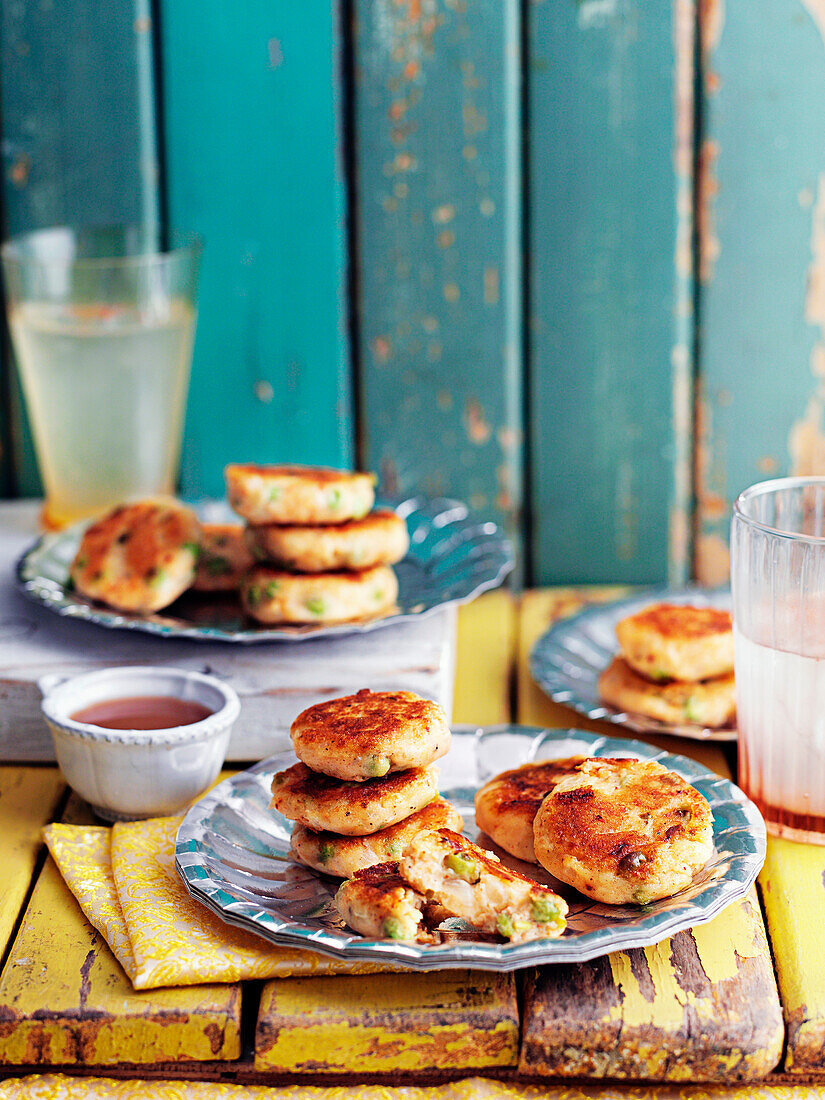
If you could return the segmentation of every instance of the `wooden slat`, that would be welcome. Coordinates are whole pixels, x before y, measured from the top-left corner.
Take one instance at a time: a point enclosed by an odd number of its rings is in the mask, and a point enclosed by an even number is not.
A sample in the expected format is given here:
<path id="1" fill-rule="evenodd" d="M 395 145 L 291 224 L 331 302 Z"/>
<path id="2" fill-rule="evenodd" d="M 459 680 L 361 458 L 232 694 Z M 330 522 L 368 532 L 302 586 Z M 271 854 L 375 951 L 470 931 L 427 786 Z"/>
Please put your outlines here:
<path id="1" fill-rule="evenodd" d="M 788 1073 L 825 1073 L 825 924 L 822 917 L 825 900 L 825 847 L 801 844 L 769 837 L 767 860 L 759 879 L 787 1029 L 787 1044 L 784 1067 Z"/>
<path id="2" fill-rule="evenodd" d="M 581 0 L 577 4 L 539 0 L 527 6 L 529 25 L 529 244 L 531 265 L 529 396 L 532 469 L 533 554 L 536 583 L 651 581 L 664 579 L 671 542 L 674 579 L 686 571 L 690 497 L 691 371 L 691 261 L 690 257 L 693 27 L 692 3 L 647 4 L 641 0 Z"/>
<path id="3" fill-rule="evenodd" d="M 3 193 L 5 229 L 10 235 L 55 224 L 106 224 L 156 221 L 158 200 L 155 114 L 152 96 L 152 29 L 148 2 L 100 4 L 82 0 L 68 5 L 27 3 L 3 6 L 0 18 L 0 109 L 2 113 Z M 27 421 L 14 372 L 8 382 L 11 391 L 17 491 L 23 495 L 39 495 L 40 485 Z"/>
<path id="4" fill-rule="evenodd" d="M 711 922 L 649 948 L 616 953 L 582 965 L 541 968 L 527 977 L 520 1071 L 561 1076 L 583 1076 L 682 1081 L 733 1081 L 758 1079 L 771 1071 L 780 1060 L 784 1031 L 775 980 L 755 891 L 746 900 L 734 904 Z"/>
<path id="5" fill-rule="evenodd" d="M 2 884 L 0 891 L 0 958 L 5 950 L 33 875 L 37 853 L 41 845 L 40 830 L 51 819 L 64 789 L 64 783 L 56 768 L 0 767 L 0 861 Z"/>
<path id="6" fill-rule="evenodd" d="M 454 723 L 488 725 L 510 722 L 511 718 L 511 692 L 515 653 L 517 607 L 513 594 L 506 590 L 498 590 L 484 595 L 472 603 L 459 608 L 453 717 Z"/>
<path id="7" fill-rule="evenodd" d="M 205 241 L 198 324 L 184 444 L 182 486 L 188 495 L 223 495 L 222 466 L 229 461 L 286 461 L 350 465 L 353 453 L 345 293 L 345 191 L 338 151 L 341 135 L 339 37 L 335 4 L 322 5 L 308 18 L 304 5 L 285 0 L 236 7 L 221 0 L 160 0 L 169 216 L 173 224 L 202 233 Z"/>
<path id="8" fill-rule="evenodd" d="M 50 857 L 43 868 L 0 979 L 0 1064 L 83 1065 L 163 1063 L 236 1059 L 240 1053 L 241 986 L 237 984 L 210 985 L 136 993 L 102 937 L 89 925 Z M 87 805 L 72 795 L 62 819 L 75 824 L 90 824 L 92 819 Z"/>
<path id="9" fill-rule="evenodd" d="M 521 1070 L 569 1077 L 583 1075 L 679 1080 L 752 1079 L 768 1073 L 779 1061 L 784 1031 L 774 976 L 758 904 L 754 892 L 746 901 L 736 904 L 712 921 L 648 949 L 617 953 L 579 966 L 546 967 L 531 975 L 526 985 Z M 560 615 L 573 613 L 584 601 L 614 598 L 621 593 L 615 589 L 553 590 L 527 592 L 522 599 L 519 627 L 518 720 L 528 724 L 592 729 L 610 736 L 635 736 L 608 723 L 589 721 L 552 702 L 531 682 L 526 662 L 535 639 Z M 729 759 L 719 746 L 685 739 L 644 735 L 641 739 L 693 758 L 721 774 L 730 776 Z"/>
<path id="10" fill-rule="evenodd" d="M 788 474 L 825 473 L 822 376 L 825 351 L 825 117 L 820 109 L 825 81 L 825 6 L 821 0 L 755 0 L 747 5 L 710 0 L 700 5 L 703 48 L 704 129 L 700 159 L 698 226 L 701 244 L 699 429 L 697 575 L 709 584 L 725 580 L 731 501 L 752 482 Z"/>
<path id="11" fill-rule="evenodd" d="M 513 976 L 461 971 L 328 979 L 301 979 L 267 984 L 263 993 L 257 1027 L 255 1065 L 260 1070 L 302 1073 L 335 1072 L 397 1072 L 421 1070 L 466 1070 L 515 1064 L 518 1056 L 519 1022 Z"/>
<path id="12" fill-rule="evenodd" d="M 415 491 L 456 496 L 484 515 L 493 516 L 512 532 L 517 528 L 522 494 L 520 195 L 520 45 L 518 0 L 476 0 L 472 5 L 442 0 L 355 0 L 355 108 L 362 411 L 362 436 L 366 464 L 380 470 L 384 488 L 394 494 Z"/>

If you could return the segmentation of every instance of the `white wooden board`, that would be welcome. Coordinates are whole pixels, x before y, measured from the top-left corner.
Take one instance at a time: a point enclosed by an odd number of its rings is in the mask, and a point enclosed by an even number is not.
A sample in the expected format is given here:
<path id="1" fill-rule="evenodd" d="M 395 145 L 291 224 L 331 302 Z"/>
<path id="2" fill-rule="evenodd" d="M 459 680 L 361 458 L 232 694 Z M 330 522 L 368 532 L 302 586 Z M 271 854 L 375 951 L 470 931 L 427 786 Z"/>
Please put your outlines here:
<path id="1" fill-rule="evenodd" d="M 448 608 L 424 618 L 358 635 L 293 643 L 275 643 L 247 646 L 162 639 L 127 631 L 109 630 L 84 622 L 62 618 L 28 600 L 16 588 L 13 569 L 17 558 L 37 537 L 37 506 L 29 501 L 0 504 L 0 761 L 53 761 L 51 738 L 40 712 L 38 678 L 48 673 L 68 675 L 117 664 L 160 664 L 216 674 L 234 687 L 241 699 L 242 711 L 230 742 L 229 761 L 257 760 L 287 746 L 289 725 L 298 712 L 313 703 L 367 687 L 375 690 L 408 689 L 439 702 L 451 716 L 455 653 L 455 608 Z"/>

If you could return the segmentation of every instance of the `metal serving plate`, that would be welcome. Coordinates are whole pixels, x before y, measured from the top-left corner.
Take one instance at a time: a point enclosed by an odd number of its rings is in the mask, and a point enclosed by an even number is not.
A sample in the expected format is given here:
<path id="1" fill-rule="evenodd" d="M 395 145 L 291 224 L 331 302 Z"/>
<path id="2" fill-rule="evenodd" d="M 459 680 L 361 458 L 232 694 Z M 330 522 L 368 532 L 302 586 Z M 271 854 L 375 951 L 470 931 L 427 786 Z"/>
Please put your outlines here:
<path id="1" fill-rule="evenodd" d="M 519 725 L 486 728 L 455 728 L 450 753 L 440 762 L 442 794 L 463 813 L 466 834 L 496 852 L 506 864 L 554 886 L 570 903 L 568 926 L 563 937 L 511 945 L 469 939 L 466 932 L 450 933 L 446 942 L 436 946 L 365 939 L 342 924 L 331 902 L 339 881 L 292 862 L 288 856 L 291 823 L 269 808 L 271 776 L 294 762 L 292 753 L 281 753 L 221 783 L 188 812 L 177 833 L 176 866 L 190 894 L 228 923 L 250 930 L 279 945 L 313 950 L 335 957 L 399 964 L 418 970 L 465 967 L 507 971 L 537 964 L 584 961 L 619 949 L 647 946 L 710 919 L 749 890 L 765 858 L 767 832 L 758 810 L 737 787 L 693 761 L 633 740 L 608 738 L 580 730 L 547 730 Z M 634 757 L 658 761 L 685 777 L 708 799 L 714 815 L 714 855 L 689 888 L 674 897 L 642 907 L 601 905 L 558 883 L 537 866 L 523 864 L 496 847 L 474 824 L 473 798 L 478 787 L 500 771 L 531 760 L 577 755 Z"/>
<path id="2" fill-rule="evenodd" d="M 641 733 L 671 734 L 693 739 L 725 742 L 736 741 L 737 731 L 732 726 L 716 729 L 688 724 L 670 724 L 642 715 L 617 710 L 601 700 L 598 687 L 599 676 L 619 650 L 614 627 L 620 620 L 653 603 L 689 604 L 731 610 L 730 590 L 693 587 L 678 589 L 658 587 L 619 601 L 591 605 L 579 612 L 554 624 L 536 643 L 530 655 L 530 671 L 534 680 L 554 701 L 565 705 L 589 718 L 606 720 Z"/>
<path id="3" fill-rule="evenodd" d="M 17 562 L 17 580 L 24 594 L 58 614 L 93 622 L 105 627 L 137 630 L 161 636 L 250 644 L 271 641 L 290 641 L 363 632 L 429 613 L 449 604 L 468 602 L 486 590 L 498 586 L 514 566 L 513 546 L 494 522 L 474 520 L 464 504 L 453 500 L 418 497 L 390 505 L 407 521 L 411 547 L 406 558 L 394 567 L 400 584 L 396 607 L 387 615 L 342 623 L 268 626 L 249 620 L 233 594 L 188 593 L 162 612 L 144 615 L 120 612 L 81 597 L 68 586 L 70 565 L 76 554 L 85 524 L 43 537 Z"/>

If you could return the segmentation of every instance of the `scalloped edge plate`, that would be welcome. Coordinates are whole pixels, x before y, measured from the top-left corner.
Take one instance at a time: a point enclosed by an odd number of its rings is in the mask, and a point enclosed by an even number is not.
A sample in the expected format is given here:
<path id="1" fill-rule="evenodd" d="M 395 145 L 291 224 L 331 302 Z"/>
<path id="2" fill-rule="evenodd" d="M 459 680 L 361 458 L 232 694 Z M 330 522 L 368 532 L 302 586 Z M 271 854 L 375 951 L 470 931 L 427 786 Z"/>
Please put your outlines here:
<path id="1" fill-rule="evenodd" d="M 618 950 L 652 945 L 683 930 L 708 921 L 749 891 L 765 859 L 766 829 L 759 812 L 738 787 L 695 762 L 638 741 L 604 737 L 590 732 L 507 725 L 487 728 L 455 727 L 450 753 L 441 761 L 441 791 L 464 815 L 466 833 L 474 840 L 479 837 L 473 818 L 473 796 L 478 787 L 498 772 L 529 760 L 565 757 L 579 752 L 594 756 L 631 756 L 658 761 L 685 777 L 708 799 L 714 814 L 714 856 L 684 892 L 644 907 L 598 905 L 554 881 L 538 867 L 517 862 L 484 837 L 483 843 L 497 852 L 505 862 L 559 888 L 571 905 L 568 929 L 561 938 L 510 945 L 460 939 L 437 946 L 368 940 L 346 929 L 329 903 L 339 882 L 288 859 L 290 823 L 269 808 L 271 775 L 295 761 L 293 753 L 281 753 L 221 783 L 188 811 L 177 833 L 176 867 L 189 893 L 227 923 L 244 928 L 284 947 L 311 949 L 338 958 L 402 965 L 417 970 L 463 967 L 508 971 L 539 964 L 581 962 Z"/>
<path id="2" fill-rule="evenodd" d="M 407 521 L 411 548 L 406 558 L 394 567 L 400 583 L 396 612 L 382 617 L 327 625 L 257 626 L 244 616 L 239 604 L 204 595 L 196 597 L 192 609 L 225 609 L 228 626 L 199 624 L 190 617 L 175 617 L 175 607 L 185 607 L 186 596 L 163 612 L 149 615 L 122 613 L 82 598 L 67 588 L 68 572 L 86 524 L 77 525 L 56 534 L 45 535 L 19 558 L 16 568 L 17 585 L 27 597 L 60 615 L 88 621 L 107 628 L 135 630 L 165 637 L 247 644 L 276 641 L 295 641 L 365 632 L 428 614 L 448 605 L 469 602 L 485 591 L 499 586 L 514 567 L 513 546 L 493 521 L 474 520 L 465 504 L 446 498 L 416 497 L 382 506 L 392 507 Z"/>
<path id="3" fill-rule="evenodd" d="M 715 729 L 686 724 L 672 725 L 639 714 L 620 711 L 599 699 L 598 677 L 618 651 L 614 625 L 621 619 L 653 602 L 685 603 L 731 609 L 731 590 L 723 588 L 712 589 L 695 586 L 676 589 L 660 586 L 611 602 L 593 604 L 553 624 L 535 643 L 530 653 L 529 667 L 532 678 L 550 698 L 593 720 L 605 720 L 640 733 L 673 735 L 695 740 L 722 742 L 737 741 L 737 729 L 730 727 Z"/>

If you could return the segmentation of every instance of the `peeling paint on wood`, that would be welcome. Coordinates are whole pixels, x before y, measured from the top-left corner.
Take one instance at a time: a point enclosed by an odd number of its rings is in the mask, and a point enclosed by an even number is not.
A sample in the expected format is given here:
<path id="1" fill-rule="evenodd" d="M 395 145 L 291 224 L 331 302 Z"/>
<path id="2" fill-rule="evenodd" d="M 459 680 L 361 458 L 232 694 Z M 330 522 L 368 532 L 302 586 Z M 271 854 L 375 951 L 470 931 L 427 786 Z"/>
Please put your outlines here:
<path id="1" fill-rule="evenodd" d="M 358 222 L 359 310 L 363 356 L 359 382 L 362 399 L 361 443 L 365 465 L 380 470 L 382 489 L 398 495 L 416 491 L 463 498 L 476 512 L 494 517 L 512 533 L 518 530 L 522 497 L 520 153 L 520 38 L 517 0 L 482 0 L 474 4 L 445 0 L 398 3 L 391 0 L 355 0 L 356 139 Z"/>
<path id="2" fill-rule="evenodd" d="M 755 1080 L 767 1075 L 780 1059 L 784 1034 L 781 1011 L 756 895 L 735 904 L 713 922 L 646 949 L 619 953 L 579 966 L 547 967 L 530 974 L 526 983 L 520 1070 L 525 1073 L 679 1081 L 726 1081 Z"/>
<path id="3" fill-rule="evenodd" d="M 430 1070 L 467 1069 L 515 1065 L 518 1057 L 519 1020 L 513 975 L 460 971 L 422 974 L 380 975 L 364 978 L 300 979 L 266 984 L 262 997 L 256 1034 L 255 1068 L 259 1070 L 300 1073 L 403 1072 L 426 1067 Z"/>
<path id="4" fill-rule="evenodd" d="M 691 53 L 692 5 L 647 5 L 634 0 L 620 0 L 594 9 L 566 3 L 529 4 L 530 186 L 530 391 L 535 580 L 540 583 L 664 580 L 671 548 L 674 575 L 686 569 L 691 441 L 690 436 L 691 320 Z M 674 400 L 687 404 L 674 411 Z"/>
<path id="5" fill-rule="evenodd" d="M 700 160 L 701 326 L 699 334 L 702 390 L 699 412 L 701 424 L 697 470 L 697 576 L 704 582 L 725 580 L 731 503 L 741 490 L 763 478 L 825 471 L 825 386 L 822 381 L 825 356 L 825 203 L 823 196 L 825 120 L 820 107 L 825 95 L 825 6 L 821 0 L 755 0 L 747 5 L 706 0 L 700 7 L 704 99 L 704 134 Z"/>

